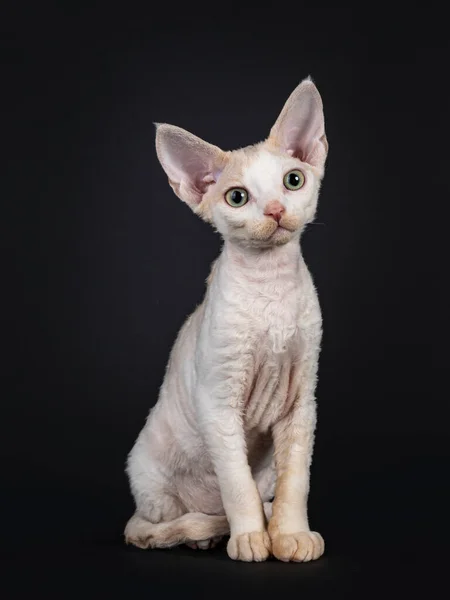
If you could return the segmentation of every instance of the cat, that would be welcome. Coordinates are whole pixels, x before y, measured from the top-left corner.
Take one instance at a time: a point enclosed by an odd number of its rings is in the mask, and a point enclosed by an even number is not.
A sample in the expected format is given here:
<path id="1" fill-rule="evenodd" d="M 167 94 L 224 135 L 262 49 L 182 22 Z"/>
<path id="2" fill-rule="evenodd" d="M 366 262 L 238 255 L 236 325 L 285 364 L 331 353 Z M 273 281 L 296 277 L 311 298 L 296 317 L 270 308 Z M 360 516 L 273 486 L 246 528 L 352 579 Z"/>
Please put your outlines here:
<path id="1" fill-rule="evenodd" d="M 304 226 L 314 220 L 328 149 L 321 96 L 309 76 L 298 85 L 286 102 L 267 139 L 255 145 L 227 152 L 176 126 L 156 123 L 156 152 L 174 193 L 220 233 L 224 241 L 221 253 L 212 266 L 203 303 L 186 319 L 172 349 L 157 403 L 152 409 L 129 455 L 126 468 L 137 510 L 125 527 L 125 541 L 141 548 L 165 548 L 183 544 L 202 549 L 213 547 L 224 535 L 229 535 L 227 550 L 230 559 L 261 562 L 271 555 L 282 561 L 304 562 L 319 558 L 324 553 L 324 538 L 309 529 L 307 503 L 316 419 L 315 389 L 322 332 L 321 311 L 312 278 L 303 259 L 299 242 Z"/>

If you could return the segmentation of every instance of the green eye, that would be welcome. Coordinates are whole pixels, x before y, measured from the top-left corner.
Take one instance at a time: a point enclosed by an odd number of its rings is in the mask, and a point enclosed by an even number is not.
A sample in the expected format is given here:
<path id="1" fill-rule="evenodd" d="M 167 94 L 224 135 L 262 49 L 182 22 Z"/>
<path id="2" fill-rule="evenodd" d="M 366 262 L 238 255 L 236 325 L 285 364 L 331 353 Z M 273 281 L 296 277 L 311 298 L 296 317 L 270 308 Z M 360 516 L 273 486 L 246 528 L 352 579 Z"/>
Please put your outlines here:
<path id="1" fill-rule="evenodd" d="M 244 206 L 248 201 L 248 194 L 246 190 L 242 188 L 233 188 L 228 190 L 225 196 L 226 201 L 230 206 L 238 208 Z"/>
<path id="2" fill-rule="evenodd" d="M 283 181 L 285 187 L 289 190 L 295 191 L 299 189 L 303 186 L 305 181 L 305 177 L 300 170 L 292 170 L 285 175 Z"/>

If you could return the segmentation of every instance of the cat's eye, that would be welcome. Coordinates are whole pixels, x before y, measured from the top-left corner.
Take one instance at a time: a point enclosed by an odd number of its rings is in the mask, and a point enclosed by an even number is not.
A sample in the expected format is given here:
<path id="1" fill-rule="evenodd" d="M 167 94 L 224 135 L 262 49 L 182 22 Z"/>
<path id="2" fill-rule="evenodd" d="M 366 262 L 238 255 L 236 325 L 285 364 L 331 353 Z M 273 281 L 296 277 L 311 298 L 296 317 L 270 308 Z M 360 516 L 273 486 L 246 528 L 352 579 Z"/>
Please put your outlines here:
<path id="1" fill-rule="evenodd" d="M 238 208 L 244 206 L 248 201 L 248 194 L 246 190 L 242 188 L 232 188 L 226 192 L 225 197 L 226 201 L 230 206 Z"/>
<path id="2" fill-rule="evenodd" d="M 303 186 L 305 181 L 305 177 L 300 170 L 292 170 L 285 175 L 283 181 L 285 187 L 289 190 L 294 191 L 299 189 Z"/>

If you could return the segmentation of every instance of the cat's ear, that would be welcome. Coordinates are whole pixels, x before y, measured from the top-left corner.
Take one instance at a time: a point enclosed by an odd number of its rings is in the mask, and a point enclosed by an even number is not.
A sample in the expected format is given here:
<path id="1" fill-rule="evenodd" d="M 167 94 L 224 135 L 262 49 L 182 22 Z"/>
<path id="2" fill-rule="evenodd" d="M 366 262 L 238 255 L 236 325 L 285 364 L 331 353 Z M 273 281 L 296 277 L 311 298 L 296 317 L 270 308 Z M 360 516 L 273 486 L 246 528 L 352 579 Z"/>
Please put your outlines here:
<path id="1" fill-rule="evenodd" d="M 172 125 L 156 123 L 156 150 L 158 158 L 167 175 L 171 186 L 176 194 L 194 210 L 200 203 L 209 186 L 215 182 L 226 164 L 226 153 L 219 148 L 206 142 L 183 129 Z"/>
<path id="2" fill-rule="evenodd" d="M 309 164 L 322 170 L 324 166 L 328 150 L 328 143 L 326 138 L 322 100 L 317 88 L 311 79 L 307 78 L 300 83 L 287 100 L 277 120 L 271 130 L 269 137 L 269 142 L 280 148 L 287 153 Z"/>

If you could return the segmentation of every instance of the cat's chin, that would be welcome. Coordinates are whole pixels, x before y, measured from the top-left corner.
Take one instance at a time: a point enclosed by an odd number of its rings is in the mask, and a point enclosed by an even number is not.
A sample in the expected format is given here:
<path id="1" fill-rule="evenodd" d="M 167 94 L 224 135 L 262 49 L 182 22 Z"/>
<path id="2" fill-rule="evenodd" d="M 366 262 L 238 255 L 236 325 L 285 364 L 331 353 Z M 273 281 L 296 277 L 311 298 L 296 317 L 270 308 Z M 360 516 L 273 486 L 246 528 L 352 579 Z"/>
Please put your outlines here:
<path id="1" fill-rule="evenodd" d="M 283 227 L 279 226 L 270 237 L 268 241 L 270 245 L 283 245 L 289 242 L 293 238 L 294 232 L 291 231 Z"/>
<path id="2" fill-rule="evenodd" d="M 254 231 L 246 231 L 244 234 L 244 229 L 240 228 L 235 231 L 235 235 L 227 236 L 223 236 L 233 243 L 243 247 L 266 249 L 285 245 L 299 236 L 300 228 L 278 226 L 270 232 L 264 231 L 262 232 L 258 230 Z"/>
<path id="3" fill-rule="evenodd" d="M 267 239 L 254 238 L 250 240 L 250 245 L 257 248 L 269 248 L 277 246 L 281 246 L 286 244 L 290 242 L 294 238 L 295 232 L 285 229 L 279 226 Z"/>

